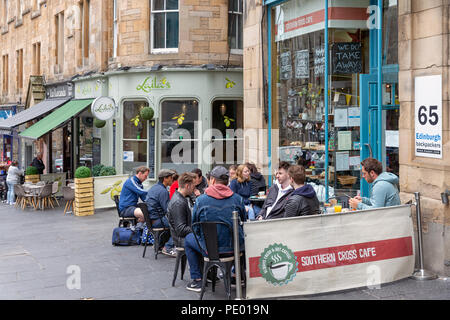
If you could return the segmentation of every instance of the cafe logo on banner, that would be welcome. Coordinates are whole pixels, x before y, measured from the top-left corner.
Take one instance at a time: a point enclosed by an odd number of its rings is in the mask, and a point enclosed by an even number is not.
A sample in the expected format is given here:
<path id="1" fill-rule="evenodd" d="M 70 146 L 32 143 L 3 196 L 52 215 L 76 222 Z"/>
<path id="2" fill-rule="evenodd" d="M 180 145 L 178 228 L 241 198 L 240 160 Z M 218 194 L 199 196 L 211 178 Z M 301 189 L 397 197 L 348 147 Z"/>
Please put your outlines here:
<path id="1" fill-rule="evenodd" d="M 281 286 L 286 284 L 293 280 L 298 270 L 298 265 L 297 258 L 290 249 L 282 244 L 277 244 L 275 243 L 266 248 L 261 255 L 259 262 L 259 269 L 263 278 L 268 282 L 276 286 Z"/>
<path id="2" fill-rule="evenodd" d="M 91 111 L 92 113 L 97 119 L 102 120 L 107 120 L 114 116 L 115 110 L 115 103 L 113 99 L 109 97 L 101 96 L 103 97 L 99 97 L 94 100 L 91 106 Z"/>

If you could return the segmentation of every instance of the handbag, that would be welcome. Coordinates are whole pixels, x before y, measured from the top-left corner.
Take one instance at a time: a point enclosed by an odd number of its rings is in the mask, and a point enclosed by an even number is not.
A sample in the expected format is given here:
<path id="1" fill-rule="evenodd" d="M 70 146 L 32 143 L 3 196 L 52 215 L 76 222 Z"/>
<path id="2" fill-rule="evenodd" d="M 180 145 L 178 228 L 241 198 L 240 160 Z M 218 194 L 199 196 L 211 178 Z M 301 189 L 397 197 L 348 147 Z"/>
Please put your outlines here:
<path id="1" fill-rule="evenodd" d="M 150 232 L 149 231 L 146 225 L 145 225 L 143 229 L 142 235 L 141 238 L 141 244 L 144 245 L 147 243 L 147 245 L 153 245 L 154 243 L 154 241 L 153 234 Z"/>
<path id="2" fill-rule="evenodd" d="M 112 240 L 112 244 L 115 246 L 124 246 L 139 245 L 141 241 L 141 238 L 142 230 L 137 230 L 129 228 L 117 227 L 113 229 Z"/>

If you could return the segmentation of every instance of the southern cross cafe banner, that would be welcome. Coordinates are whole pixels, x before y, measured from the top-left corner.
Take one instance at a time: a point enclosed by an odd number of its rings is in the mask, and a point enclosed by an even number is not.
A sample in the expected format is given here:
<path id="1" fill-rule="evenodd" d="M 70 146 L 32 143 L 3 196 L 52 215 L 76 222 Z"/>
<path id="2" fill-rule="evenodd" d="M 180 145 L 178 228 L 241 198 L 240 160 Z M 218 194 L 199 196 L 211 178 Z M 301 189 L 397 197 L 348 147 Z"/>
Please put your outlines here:
<path id="1" fill-rule="evenodd" d="M 246 298 L 251 299 L 315 294 L 354 288 L 375 286 L 411 276 L 414 270 L 414 237 L 410 205 L 352 212 L 271 220 L 244 223 L 247 276 Z"/>

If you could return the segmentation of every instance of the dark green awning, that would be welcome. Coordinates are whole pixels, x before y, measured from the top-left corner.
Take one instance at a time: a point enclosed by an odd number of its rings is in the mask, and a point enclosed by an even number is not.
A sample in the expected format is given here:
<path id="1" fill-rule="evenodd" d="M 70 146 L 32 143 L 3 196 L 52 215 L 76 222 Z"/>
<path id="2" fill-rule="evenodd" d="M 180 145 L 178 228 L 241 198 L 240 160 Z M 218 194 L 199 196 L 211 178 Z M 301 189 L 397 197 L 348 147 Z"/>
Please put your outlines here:
<path id="1" fill-rule="evenodd" d="M 82 100 L 72 100 L 68 102 L 38 122 L 28 128 L 18 135 L 23 138 L 34 139 L 34 140 L 39 138 L 45 134 L 55 129 L 56 129 L 69 120 L 85 110 L 93 101 L 93 99 L 86 99 Z"/>

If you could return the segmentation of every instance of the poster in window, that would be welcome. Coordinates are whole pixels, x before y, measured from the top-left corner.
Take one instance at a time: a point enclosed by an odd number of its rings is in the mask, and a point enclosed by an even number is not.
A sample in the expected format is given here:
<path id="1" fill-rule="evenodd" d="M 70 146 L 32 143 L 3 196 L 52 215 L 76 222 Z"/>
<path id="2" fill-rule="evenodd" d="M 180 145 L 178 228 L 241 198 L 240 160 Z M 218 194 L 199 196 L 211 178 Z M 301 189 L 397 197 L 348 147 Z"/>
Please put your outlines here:
<path id="1" fill-rule="evenodd" d="M 298 79 L 309 79 L 309 50 L 300 50 L 302 51 L 297 51 L 295 54 L 295 78 Z"/>
<path id="2" fill-rule="evenodd" d="M 314 49 L 314 74 L 316 77 L 325 75 L 325 49 L 323 45 Z"/>
<path id="3" fill-rule="evenodd" d="M 280 55 L 280 80 L 288 80 L 292 78 L 292 68 L 291 53 L 292 52 L 288 51 L 281 54 Z"/>
<path id="4" fill-rule="evenodd" d="M 347 42 L 345 43 L 334 43 L 332 47 L 332 74 L 353 74 L 362 72 L 362 51 L 360 42 Z"/>

